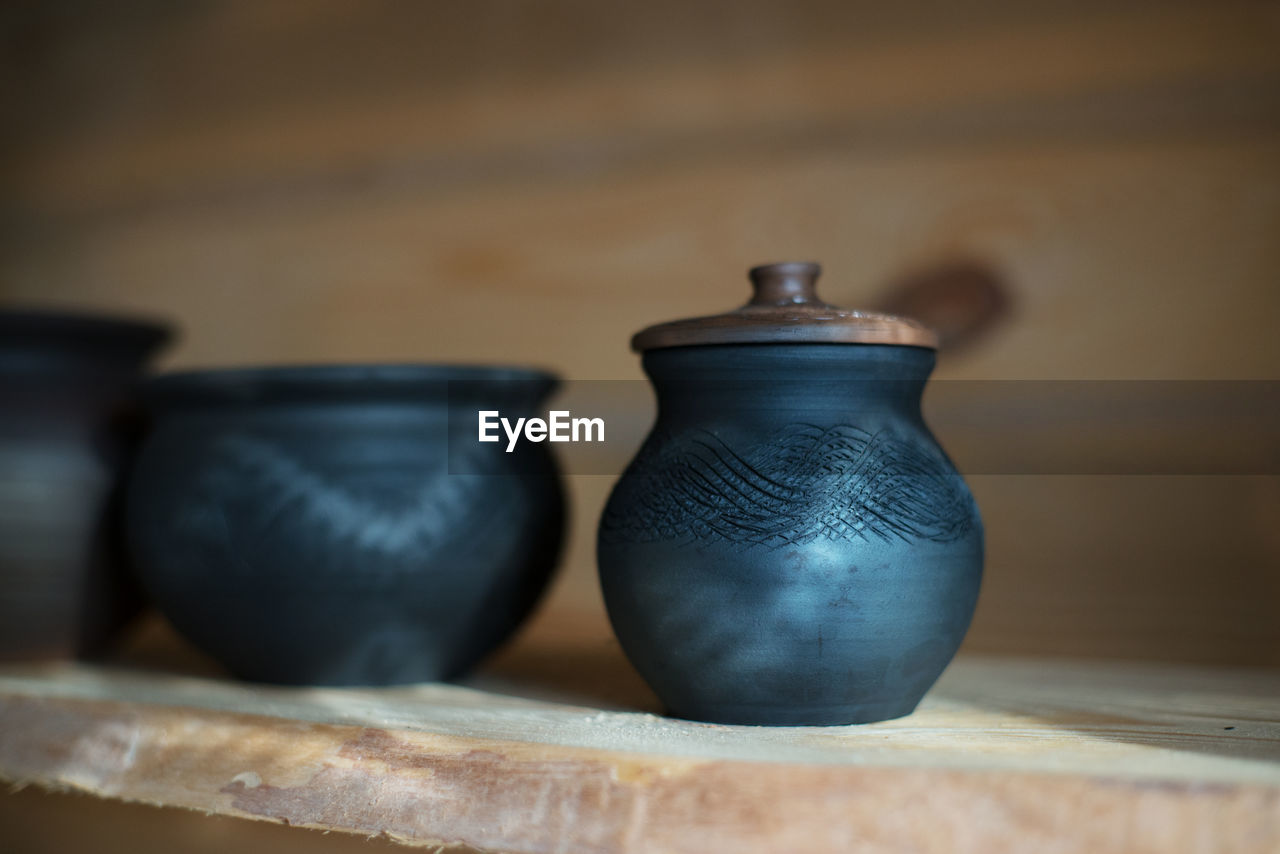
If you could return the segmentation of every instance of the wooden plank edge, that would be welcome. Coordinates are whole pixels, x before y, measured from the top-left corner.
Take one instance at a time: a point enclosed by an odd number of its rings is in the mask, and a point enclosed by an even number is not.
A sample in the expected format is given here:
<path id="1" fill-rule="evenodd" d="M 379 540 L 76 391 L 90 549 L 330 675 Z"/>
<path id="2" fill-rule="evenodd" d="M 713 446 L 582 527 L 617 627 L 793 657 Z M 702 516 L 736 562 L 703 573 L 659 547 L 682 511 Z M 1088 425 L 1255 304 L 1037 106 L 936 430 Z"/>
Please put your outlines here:
<path id="1" fill-rule="evenodd" d="M 1062 853 L 1280 850 L 1280 787 L 1246 784 L 1169 782 L 1036 773 L 807 765 L 676 758 L 276 719 L 262 716 L 127 703 L 0 696 L 0 779 L 21 785 L 76 790 L 108 798 L 392 839 L 413 846 L 465 846 L 503 852 L 595 851 L 600 852 L 917 852 L 1054 850 Z"/>

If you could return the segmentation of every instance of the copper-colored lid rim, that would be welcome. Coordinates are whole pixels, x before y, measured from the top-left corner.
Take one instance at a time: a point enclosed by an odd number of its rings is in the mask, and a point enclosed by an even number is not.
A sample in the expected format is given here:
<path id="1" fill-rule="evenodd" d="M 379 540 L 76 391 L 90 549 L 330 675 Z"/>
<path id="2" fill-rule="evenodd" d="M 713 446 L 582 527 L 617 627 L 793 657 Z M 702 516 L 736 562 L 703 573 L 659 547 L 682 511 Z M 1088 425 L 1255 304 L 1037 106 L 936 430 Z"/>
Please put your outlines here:
<path id="1" fill-rule="evenodd" d="M 753 267 L 749 273 L 754 292 L 750 302 L 738 309 L 721 314 L 680 320 L 654 325 L 640 331 L 632 338 L 631 345 L 634 351 L 686 346 L 756 343 L 791 344 L 822 343 L 877 344 L 938 349 L 938 339 L 933 331 L 914 320 L 885 314 L 839 308 L 819 300 L 816 291 L 816 281 L 822 270 L 818 264 L 810 262 L 784 262 Z"/>

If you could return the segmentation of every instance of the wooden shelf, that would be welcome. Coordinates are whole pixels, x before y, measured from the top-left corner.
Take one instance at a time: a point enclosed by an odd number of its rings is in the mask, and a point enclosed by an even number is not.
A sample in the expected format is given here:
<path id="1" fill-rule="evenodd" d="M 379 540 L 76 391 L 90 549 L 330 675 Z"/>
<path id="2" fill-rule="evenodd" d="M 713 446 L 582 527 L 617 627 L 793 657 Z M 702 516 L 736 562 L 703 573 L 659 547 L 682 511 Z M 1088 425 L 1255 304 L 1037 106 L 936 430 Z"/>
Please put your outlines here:
<path id="1" fill-rule="evenodd" d="M 914 716 L 861 727 L 773 729 L 706 725 L 664 718 L 611 641 L 536 631 L 466 684 L 433 684 L 374 690 L 284 689 L 134 666 L 10 666 L 0 669 L 0 776 L 14 783 L 78 790 L 110 798 L 391 838 L 412 845 L 466 844 L 487 852 L 1041 851 L 1050 839 L 1056 852 L 1280 850 L 1280 671 L 1134 664 L 960 657 Z"/>

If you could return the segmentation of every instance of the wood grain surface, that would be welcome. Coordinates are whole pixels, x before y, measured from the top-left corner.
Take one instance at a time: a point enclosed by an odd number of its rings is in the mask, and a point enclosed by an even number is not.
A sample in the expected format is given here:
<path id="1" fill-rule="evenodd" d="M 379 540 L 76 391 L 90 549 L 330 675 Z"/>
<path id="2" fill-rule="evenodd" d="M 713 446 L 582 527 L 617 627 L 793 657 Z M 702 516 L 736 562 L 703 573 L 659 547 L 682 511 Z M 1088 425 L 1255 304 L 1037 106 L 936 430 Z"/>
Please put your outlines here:
<path id="1" fill-rule="evenodd" d="M 369 854 L 406 851 L 404 847 L 393 840 L 251 820 L 175 807 L 163 807 L 104 798 L 73 790 L 30 786 L 0 790 L 0 823 L 7 854 L 77 854 L 170 854 L 176 850 L 188 854 L 224 854 L 229 851 L 246 852 L 268 851 L 272 854 Z M 466 846 L 449 846 L 446 854 L 471 854 L 476 850 Z"/>
<path id="2" fill-rule="evenodd" d="M 4 670 L 0 677 L 0 775 L 11 782 L 77 790 L 119 799 L 389 838 L 421 846 L 461 843 L 484 850 L 521 852 L 984 851 L 1042 850 L 1093 852 L 1261 851 L 1280 842 L 1280 674 L 1272 671 L 962 658 L 910 718 L 859 727 L 773 729 L 705 725 L 662 718 L 629 704 L 646 702 L 645 694 L 615 695 L 611 706 L 590 691 L 622 670 L 616 649 L 601 647 L 575 690 L 560 686 L 560 700 L 533 699 L 520 689 L 519 667 L 493 668 L 468 685 L 427 685 L 375 690 L 283 689 L 145 671 L 71 666 Z"/>

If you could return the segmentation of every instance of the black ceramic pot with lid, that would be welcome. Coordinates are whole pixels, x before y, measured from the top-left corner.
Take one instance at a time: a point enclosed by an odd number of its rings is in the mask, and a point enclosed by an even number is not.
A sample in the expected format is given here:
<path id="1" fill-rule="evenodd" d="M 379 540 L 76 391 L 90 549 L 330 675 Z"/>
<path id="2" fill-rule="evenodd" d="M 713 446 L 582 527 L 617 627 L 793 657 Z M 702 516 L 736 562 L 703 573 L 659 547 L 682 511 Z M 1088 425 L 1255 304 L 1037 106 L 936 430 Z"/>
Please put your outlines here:
<path id="1" fill-rule="evenodd" d="M 751 269 L 754 297 L 745 307 L 723 314 L 645 328 L 632 339 L 659 399 L 656 424 L 607 502 L 598 535 L 598 568 L 609 615 L 625 652 L 674 716 L 730 724 L 827 725 L 870 722 L 909 714 L 950 661 L 965 634 L 975 607 L 982 573 L 983 537 L 979 512 L 965 484 L 924 423 L 919 400 L 935 361 L 936 340 L 929 330 L 909 319 L 837 308 L 817 299 L 817 264 L 787 262 Z"/>

